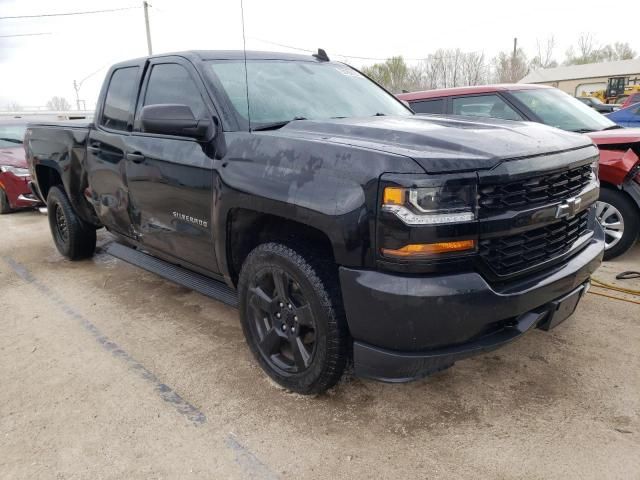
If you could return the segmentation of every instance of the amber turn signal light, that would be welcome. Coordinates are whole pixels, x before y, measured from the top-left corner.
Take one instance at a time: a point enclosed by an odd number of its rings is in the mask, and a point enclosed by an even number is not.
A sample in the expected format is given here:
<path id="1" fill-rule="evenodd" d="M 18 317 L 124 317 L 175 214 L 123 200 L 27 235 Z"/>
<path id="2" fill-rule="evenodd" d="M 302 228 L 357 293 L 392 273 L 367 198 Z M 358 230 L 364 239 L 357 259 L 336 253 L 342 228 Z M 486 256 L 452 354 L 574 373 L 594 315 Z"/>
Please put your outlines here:
<path id="1" fill-rule="evenodd" d="M 408 244 L 399 249 L 388 249 L 382 248 L 383 255 L 391 257 L 412 257 L 429 256 L 435 254 L 457 252 L 475 249 L 475 240 L 462 240 L 460 241 L 443 242 L 427 244 Z"/>
<path id="2" fill-rule="evenodd" d="M 385 187 L 383 195 L 383 205 L 403 205 L 405 202 L 405 195 L 406 189 L 398 187 Z"/>

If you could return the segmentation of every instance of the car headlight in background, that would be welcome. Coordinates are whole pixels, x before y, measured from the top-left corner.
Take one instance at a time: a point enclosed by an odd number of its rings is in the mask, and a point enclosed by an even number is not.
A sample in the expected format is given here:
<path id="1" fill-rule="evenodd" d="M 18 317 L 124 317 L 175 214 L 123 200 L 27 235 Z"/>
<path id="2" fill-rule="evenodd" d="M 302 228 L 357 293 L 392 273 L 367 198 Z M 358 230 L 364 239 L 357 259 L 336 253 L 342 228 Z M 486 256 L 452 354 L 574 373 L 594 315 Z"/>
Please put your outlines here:
<path id="1" fill-rule="evenodd" d="M 0 166 L 0 172 L 5 173 L 11 173 L 16 176 L 21 177 L 25 177 L 30 175 L 29 170 L 25 168 L 21 168 L 12 166 Z"/>
<path id="2" fill-rule="evenodd" d="M 473 221 L 476 217 L 476 185 L 455 185 L 447 184 L 440 186 L 414 188 L 392 187 L 385 187 L 383 194 L 382 210 L 393 214 L 407 225 L 412 226 L 438 225 Z"/>

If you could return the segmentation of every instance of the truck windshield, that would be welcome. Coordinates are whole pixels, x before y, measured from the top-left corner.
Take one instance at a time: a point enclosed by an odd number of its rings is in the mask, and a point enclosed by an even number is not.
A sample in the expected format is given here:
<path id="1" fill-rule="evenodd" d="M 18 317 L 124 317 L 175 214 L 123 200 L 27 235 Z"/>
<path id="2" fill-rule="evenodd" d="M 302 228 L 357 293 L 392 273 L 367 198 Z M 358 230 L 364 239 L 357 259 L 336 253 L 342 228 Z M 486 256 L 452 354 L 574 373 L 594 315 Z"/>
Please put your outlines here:
<path id="1" fill-rule="evenodd" d="M 510 93 L 540 118 L 543 123 L 564 130 L 583 133 L 603 130 L 608 128 L 615 127 L 615 124 L 600 113 L 571 96 L 558 89 L 532 89 L 511 91 Z"/>
<path id="2" fill-rule="evenodd" d="M 0 148 L 8 148 L 15 147 L 19 146 L 23 144 L 23 139 L 26 129 L 26 125 L 14 125 L 0 124 Z"/>
<path id="3" fill-rule="evenodd" d="M 412 115 L 413 113 L 400 102 L 361 74 L 344 64 L 329 62 L 321 63 L 310 61 L 260 60 L 248 60 L 247 65 L 247 74 L 245 79 L 244 61 L 238 60 L 209 61 L 211 74 L 215 76 L 222 86 L 238 114 L 247 121 L 247 103 L 246 78 L 248 78 L 251 128 L 257 128 L 272 125 L 283 124 L 294 119 L 307 119 L 314 120 L 347 117 L 357 117 L 379 115 Z"/>

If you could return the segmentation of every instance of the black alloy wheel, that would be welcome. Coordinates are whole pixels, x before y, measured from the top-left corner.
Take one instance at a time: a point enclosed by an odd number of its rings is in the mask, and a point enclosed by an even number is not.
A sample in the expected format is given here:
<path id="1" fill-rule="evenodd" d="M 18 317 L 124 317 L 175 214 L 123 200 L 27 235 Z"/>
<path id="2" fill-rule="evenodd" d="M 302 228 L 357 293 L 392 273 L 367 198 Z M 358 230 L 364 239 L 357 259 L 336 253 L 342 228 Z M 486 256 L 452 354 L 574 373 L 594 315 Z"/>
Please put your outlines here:
<path id="1" fill-rule="evenodd" d="M 350 340 L 340 293 L 340 287 L 335 264 L 326 262 L 324 255 L 313 250 L 313 246 L 292 247 L 272 242 L 258 245 L 243 262 L 238 284 L 240 317 L 243 330 L 247 343 L 257 361 L 265 372 L 275 381 L 287 389 L 302 394 L 315 394 L 323 392 L 335 385 L 342 375 L 350 354 Z"/>
<path id="2" fill-rule="evenodd" d="M 284 375 L 301 373 L 310 367 L 316 348 L 316 327 L 310 304 L 303 294 L 299 284 L 284 270 L 274 267 L 261 270 L 254 278 L 249 287 L 248 294 L 250 325 L 258 341 L 257 345 L 262 356 L 270 366 Z"/>

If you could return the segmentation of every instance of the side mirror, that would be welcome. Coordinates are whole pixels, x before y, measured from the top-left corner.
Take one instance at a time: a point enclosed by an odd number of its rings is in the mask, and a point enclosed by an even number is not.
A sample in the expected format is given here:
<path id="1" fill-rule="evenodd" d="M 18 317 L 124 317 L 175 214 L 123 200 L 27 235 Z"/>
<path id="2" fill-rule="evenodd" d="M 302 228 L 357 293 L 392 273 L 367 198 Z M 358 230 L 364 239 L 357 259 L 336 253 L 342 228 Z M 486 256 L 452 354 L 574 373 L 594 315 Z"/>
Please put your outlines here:
<path id="1" fill-rule="evenodd" d="M 193 114 L 189 106 L 178 104 L 157 104 L 144 106 L 141 113 L 142 132 L 181 136 L 189 137 L 201 140 L 206 140 L 214 137 L 216 128 L 214 123 L 210 120 L 196 119 Z"/>

